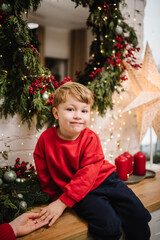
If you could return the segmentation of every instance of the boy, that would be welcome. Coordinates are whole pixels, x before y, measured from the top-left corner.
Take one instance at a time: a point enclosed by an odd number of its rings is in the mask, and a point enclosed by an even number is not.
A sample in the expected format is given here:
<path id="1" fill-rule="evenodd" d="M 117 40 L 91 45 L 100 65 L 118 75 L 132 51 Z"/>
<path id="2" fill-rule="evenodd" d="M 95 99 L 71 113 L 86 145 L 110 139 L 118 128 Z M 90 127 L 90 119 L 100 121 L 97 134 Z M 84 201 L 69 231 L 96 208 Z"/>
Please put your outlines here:
<path id="1" fill-rule="evenodd" d="M 118 177 L 115 166 L 105 160 L 99 138 L 93 131 L 88 128 L 90 117 L 90 109 L 93 103 L 93 97 L 89 89 L 78 83 L 72 82 L 68 82 L 59 87 L 55 92 L 53 107 L 53 115 L 58 121 L 58 126 L 50 128 L 43 132 L 39 139 L 34 152 L 34 156 L 37 172 L 43 191 L 48 193 L 52 201 L 48 206 L 41 209 L 41 219 L 49 222 L 50 227 L 63 212 L 66 207 L 73 208 L 79 216 L 87 220 L 90 233 L 95 240 L 99 240 L 103 239 L 110 240 L 119 240 L 121 235 L 121 227 L 123 228 L 127 239 L 132 240 L 149 240 L 150 236 L 150 231 L 148 224 L 151 218 L 149 213 L 144 207 L 140 201 L 135 195 Z"/>

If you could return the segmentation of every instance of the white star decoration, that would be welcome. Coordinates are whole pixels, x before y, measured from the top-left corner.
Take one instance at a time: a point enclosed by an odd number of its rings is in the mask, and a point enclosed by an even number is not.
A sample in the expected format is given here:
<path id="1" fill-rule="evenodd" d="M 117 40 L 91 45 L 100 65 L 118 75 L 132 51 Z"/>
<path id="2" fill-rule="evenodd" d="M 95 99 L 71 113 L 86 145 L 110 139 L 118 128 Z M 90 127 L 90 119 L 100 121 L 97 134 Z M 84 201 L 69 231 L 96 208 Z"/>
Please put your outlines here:
<path id="1" fill-rule="evenodd" d="M 153 125 L 153 127 L 156 133 L 158 138 L 160 138 L 160 75 L 155 64 L 153 57 L 149 48 L 148 44 L 147 44 L 145 52 L 145 54 L 141 71 L 138 71 L 132 68 L 127 64 L 127 71 L 133 87 L 136 97 L 123 111 L 122 113 L 124 113 L 128 111 L 133 109 L 137 109 L 137 121 L 138 139 L 140 144 L 149 127 Z"/>

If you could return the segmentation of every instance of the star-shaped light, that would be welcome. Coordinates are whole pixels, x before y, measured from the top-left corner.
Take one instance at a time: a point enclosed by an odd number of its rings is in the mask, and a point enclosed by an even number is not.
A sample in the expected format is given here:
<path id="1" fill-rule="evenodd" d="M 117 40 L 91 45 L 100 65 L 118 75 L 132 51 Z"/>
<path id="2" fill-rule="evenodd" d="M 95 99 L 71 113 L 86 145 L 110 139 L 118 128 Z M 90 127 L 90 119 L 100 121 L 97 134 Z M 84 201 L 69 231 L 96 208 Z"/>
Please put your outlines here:
<path id="1" fill-rule="evenodd" d="M 123 111 L 123 113 L 133 109 L 137 109 L 137 122 L 138 138 L 140 144 L 149 127 L 153 125 L 153 127 L 159 139 L 160 137 L 160 83 L 160 75 L 158 71 L 153 58 L 150 50 L 148 45 L 147 43 L 145 54 L 141 71 L 138 71 L 132 68 L 127 64 L 127 68 L 128 74 L 135 92 L 136 97 Z"/>

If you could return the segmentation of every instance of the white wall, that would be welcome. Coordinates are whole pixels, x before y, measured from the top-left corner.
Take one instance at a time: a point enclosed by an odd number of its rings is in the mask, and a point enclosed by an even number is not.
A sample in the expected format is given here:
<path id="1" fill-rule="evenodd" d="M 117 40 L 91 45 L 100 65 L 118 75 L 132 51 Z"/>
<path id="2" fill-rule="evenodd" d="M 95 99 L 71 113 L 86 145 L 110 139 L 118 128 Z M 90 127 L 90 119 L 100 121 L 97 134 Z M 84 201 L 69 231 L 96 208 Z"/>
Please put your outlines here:
<path id="1" fill-rule="evenodd" d="M 125 121 L 120 117 L 116 120 L 112 121 L 114 117 L 126 102 L 131 100 L 133 98 L 133 94 L 130 87 L 130 82 L 125 82 L 125 88 L 128 89 L 124 94 L 122 100 L 119 95 L 114 95 L 115 103 L 115 108 L 114 112 L 108 113 L 105 118 L 97 117 L 96 113 L 92 113 L 91 118 L 91 128 L 96 131 L 99 135 L 102 142 L 103 148 L 107 159 L 113 161 L 116 156 L 122 151 L 128 150 L 132 153 L 136 152 L 138 149 L 136 124 L 135 113 L 134 111 Z M 41 133 L 44 129 L 39 132 L 36 131 L 34 120 L 30 130 L 28 129 L 27 124 L 22 125 L 19 115 L 15 115 L 14 118 L 8 117 L 7 121 L 4 118 L 0 119 L 0 163 L 0 167 L 8 165 L 13 165 L 17 157 L 21 157 L 19 159 L 33 163 L 33 153 L 37 139 Z M 60 30 L 52 29 L 48 27 L 46 29 L 45 52 L 45 57 L 68 58 L 69 54 L 69 32 Z M 136 29 L 140 44 L 141 49 L 143 46 L 143 25 L 144 5 L 145 1 L 141 0 L 127 0 L 129 8 L 125 9 L 124 15 L 126 18 L 130 13 L 129 24 Z M 114 125 L 114 138 L 112 139 L 110 138 L 112 130 L 108 130 Z M 4 159 L 2 152 L 6 151 L 8 156 L 8 160 Z M 134 11 L 135 7 L 140 11 L 139 15 Z M 88 32 L 89 39 L 91 37 L 90 32 Z M 136 15 L 136 21 L 132 20 Z M 119 145 L 116 144 L 120 141 Z M 89 40 L 88 43 L 89 46 Z"/>
<path id="2" fill-rule="evenodd" d="M 46 27 L 45 32 L 45 51 L 44 53 L 45 57 L 60 58 L 64 59 L 68 59 L 69 57 L 69 41 L 70 35 L 69 31 L 61 29 L 55 29 L 50 27 Z"/>

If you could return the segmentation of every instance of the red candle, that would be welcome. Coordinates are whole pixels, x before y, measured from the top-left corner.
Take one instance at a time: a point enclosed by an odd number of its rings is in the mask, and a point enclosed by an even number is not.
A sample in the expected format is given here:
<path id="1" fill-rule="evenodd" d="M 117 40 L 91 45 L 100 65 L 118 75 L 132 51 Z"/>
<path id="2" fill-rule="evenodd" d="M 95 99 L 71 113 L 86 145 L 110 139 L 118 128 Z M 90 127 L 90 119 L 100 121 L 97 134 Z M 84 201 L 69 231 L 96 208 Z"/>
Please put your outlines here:
<path id="1" fill-rule="evenodd" d="M 128 173 L 128 159 L 124 156 L 121 155 L 115 159 L 115 164 L 117 168 L 117 170 L 116 170 L 118 175 L 121 180 L 126 181 L 128 177 L 127 175 Z"/>
<path id="2" fill-rule="evenodd" d="M 133 157 L 129 152 L 125 152 L 121 155 L 125 156 L 128 160 L 128 173 L 130 176 L 133 172 Z"/>
<path id="3" fill-rule="evenodd" d="M 146 173 L 146 156 L 145 154 L 141 152 L 137 152 L 134 156 L 134 174 L 137 175 L 145 175 Z"/>

